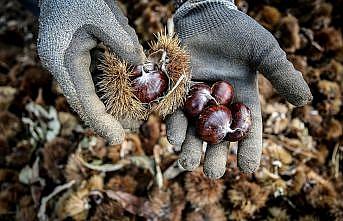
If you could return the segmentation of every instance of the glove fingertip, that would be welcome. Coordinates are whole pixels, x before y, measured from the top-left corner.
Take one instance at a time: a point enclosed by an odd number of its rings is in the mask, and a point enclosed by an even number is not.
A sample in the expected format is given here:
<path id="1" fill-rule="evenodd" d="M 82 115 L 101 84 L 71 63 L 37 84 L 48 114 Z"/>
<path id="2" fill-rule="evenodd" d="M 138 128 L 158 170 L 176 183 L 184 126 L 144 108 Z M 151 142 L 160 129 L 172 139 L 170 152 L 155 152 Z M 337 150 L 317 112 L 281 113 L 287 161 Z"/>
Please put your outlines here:
<path id="1" fill-rule="evenodd" d="M 107 46 L 118 56 L 125 61 L 132 65 L 138 65 L 144 63 L 146 60 L 146 55 L 144 54 L 143 47 L 140 45 L 130 44 L 119 46 L 115 43 L 112 43 L 111 41 L 107 41 L 109 42 L 106 42 Z"/>
<path id="2" fill-rule="evenodd" d="M 306 92 L 297 96 L 296 95 L 287 99 L 289 102 L 295 106 L 300 107 L 305 105 L 313 101 L 313 96 L 309 88 L 306 89 L 304 89 Z"/>
<path id="3" fill-rule="evenodd" d="M 167 131 L 167 138 L 169 142 L 173 145 L 181 147 L 186 137 L 187 129 L 188 125 L 186 117 L 180 109 L 173 114 L 167 117 L 166 121 Z"/>
<path id="4" fill-rule="evenodd" d="M 178 161 L 180 166 L 185 169 L 188 170 L 193 170 L 199 166 L 201 161 L 202 152 L 203 142 L 195 136 L 195 128 L 191 127 L 187 128 L 186 138 L 185 138 L 182 146 L 182 150 Z"/>
<path id="5" fill-rule="evenodd" d="M 125 131 L 122 126 L 121 126 L 118 121 L 118 123 L 115 127 L 111 134 L 110 134 L 108 138 L 110 145 L 117 145 L 123 143 L 123 142 L 125 138 Z"/>
<path id="6" fill-rule="evenodd" d="M 181 137 L 179 137 L 171 131 L 167 131 L 167 136 L 168 142 L 174 146 L 176 146 L 179 150 L 181 147 L 182 143 L 182 139 L 179 138 Z"/>
<path id="7" fill-rule="evenodd" d="M 240 157 L 238 154 L 238 161 L 237 165 L 240 171 L 244 173 L 254 173 L 258 168 L 260 164 L 259 162 L 259 158 L 257 157 L 254 159 L 250 161 L 245 157 Z"/>
<path id="8" fill-rule="evenodd" d="M 211 179 L 218 179 L 222 177 L 225 173 L 226 169 L 227 156 L 228 152 L 228 142 L 218 144 L 214 145 L 209 145 L 206 150 L 205 157 L 204 166 L 203 170 L 205 175 Z"/>
<path id="9" fill-rule="evenodd" d="M 197 168 L 200 164 L 201 158 L 200 158 L 197 156 L 188 155 L 186 156 L 182 156 L 178 159 L 178 163 L 180 167 L 186 170 L 191 171 Z"/>
<path id="10" fill-rule="evenodd" d="M 111 50 L 115 52 L 118 56 L 127 62 L 132 65 L 136 65 L 143 64 L 146 60 L 146 56 L 144 53 L 143 48 L 141 45 L 135 46 L 137 45 L 132 45 L 122 50 L 117 47 L 111 47 L 110 45 Z"/>
<path id="11" fill-rule="evenodd" d="M 113 116 L 106 113 L 100 113 L 94 112 L 90 116 L 89 113 L 85 119 L 83 119 L 86 123 L 88 125 L 99 135 L 108 141 L 110 145 L 117 145 L 123 143 L 123 142 L 125 138 L 125 131 L 120 122 L 116 120 Z"/>
<path id="12" fill-rule="evenodd" d="M 237 165 L 241 172 L 248 173 L 254 173 L 258 168 L 260 164 L 262 148 L 262 140 L 256 139 L 249 139 L 249 138 L 240 142 L 237 154 Z"/>
<path id="13" fill-rule="evenodd" d="M 210 179 L 214 180 L 219 179 L 224 176 L 225 173 L 225 169 L 221 169 L 208 167 L 204 166 L 203 171 L 206 177 L 208 177 Z"/>
<path id="14" fill-rule="evenodd" d="M 179 152 L 183 149 L 182 148 L 180 145 L 173 145 L 174 151 Z M 169 141 L 168 140 L 168 142 L 169 142 Z"/>
<path id="15" fill-rule="evenodd" d="M 128 62 L 129 64 L 134 65 L 142 64 L 146 59 L 142 45 L 140 44 L 137 36 L 133 33 L 128 33 L 121 25 L 113 26 L 106 27 L 111 24 L 103 24 L 98 27 L 89 26 L 87 30 L 88 32 L 103 42 L 107 46 L 109 47 L 112 52 L 113 52 L 122 59 Z"/>
<path id="16" fill-rule="evenodd" d="M 140 44 L 137 49 L 136 47 L 134 51 L 130 56 L 129 55 L 128 61 L 130 64 L 135 65 L 141 64 L 145 62 L 146 60 L 147 59 L 145 54 L 144 53 L 143 48 Z"/>

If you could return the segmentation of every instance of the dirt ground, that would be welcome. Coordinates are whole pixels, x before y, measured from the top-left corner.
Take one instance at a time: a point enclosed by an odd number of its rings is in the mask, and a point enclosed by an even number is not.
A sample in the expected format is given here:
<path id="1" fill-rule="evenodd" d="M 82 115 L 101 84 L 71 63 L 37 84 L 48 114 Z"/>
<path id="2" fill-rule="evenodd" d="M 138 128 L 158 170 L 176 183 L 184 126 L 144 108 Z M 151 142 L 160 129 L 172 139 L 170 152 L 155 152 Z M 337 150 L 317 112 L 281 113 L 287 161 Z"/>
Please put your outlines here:
<path id="1" fill-rule="evenodd" d="M 244 11 L 273 33 L 297 69 L 302 72 L 312 91 L 314 98 L 313 103 L 297 109 L 280 97 L 263 77 L 259 78 L 264 130 L 263 156 L 260 169 L 254 174 L 241 174 L 236 167 L 236 144 L 231 144 L 227 164 L 227 172 L 223 178 L 215 181 L 207 179 L 200 168 L 192 172 L 182 171 L 176 164 L 178 154 L 168 142 L 163 121 L 152 115 L 141 127 L 139 133 L 128 134 L 123 145 L 111 146 L 85 126 L 70 109 L 60 89 L 49 73 L 41 67 L 36 50 L 38 20 L 16 0 L 0 0 L 0 220 L 18 220 L 23 221 L 46 220 L 165 220 L 178 221 L 267 220 L 276 221 L 299 220 L 303 221 L 324 220 L 343 221 L 343 181 L 342 177 L 343 163 L 343 112 L 342 105 L 343 77 L 342 0 L 293 0 L 289 1 L 271 0 L 236 0 L 239 10 Z M 153 34 L 163 30 L 174 11 L 171 1 L 122 0 L 120 4 L 125 13 L 130 12 L 128 16 L 130 23 L 136 30 L 143 45 L 147 47 L 149 41 L 154 40 Z"/>

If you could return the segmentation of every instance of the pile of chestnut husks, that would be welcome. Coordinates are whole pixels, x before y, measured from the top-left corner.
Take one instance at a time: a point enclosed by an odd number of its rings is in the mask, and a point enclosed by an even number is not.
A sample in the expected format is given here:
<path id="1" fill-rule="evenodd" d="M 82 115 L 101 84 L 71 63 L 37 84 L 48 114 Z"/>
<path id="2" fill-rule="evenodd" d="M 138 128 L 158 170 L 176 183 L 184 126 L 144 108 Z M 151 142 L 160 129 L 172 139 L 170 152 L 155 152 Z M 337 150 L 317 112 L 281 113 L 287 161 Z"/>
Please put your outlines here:
<path id="1" fill-rule="evenodd" d="M 231 84 L 225 81 L 221 81 L 214 83 L 211 87 L 203 83 L 199 83 L 192 86 L 184 106 L 184 111 L 188 118 L 196 122 L 196 128 L 198 136 L 205 141 L 212 144 L 216 144 L 224 140 L 233 142 L 238 141 L 244 138 L 250 130 L 252 123 L 252 118 L 250 109 L 242 103 L 232 103 L 234 96 L 234 90 Z"/>
<path id="2" fill-rule="evenodd" d="M 132 86 L 134 95 L 143 103 L 149 103 L 157 99 L 162 96 L 168 90 L 169 82 L 168 78 L 165 73 L 163 73 L 158 66 L 158 65 L 152 62 L 148 62 L 141 65 L 136 66 L 133 71 L 131 79 L 132 81 Z"/>

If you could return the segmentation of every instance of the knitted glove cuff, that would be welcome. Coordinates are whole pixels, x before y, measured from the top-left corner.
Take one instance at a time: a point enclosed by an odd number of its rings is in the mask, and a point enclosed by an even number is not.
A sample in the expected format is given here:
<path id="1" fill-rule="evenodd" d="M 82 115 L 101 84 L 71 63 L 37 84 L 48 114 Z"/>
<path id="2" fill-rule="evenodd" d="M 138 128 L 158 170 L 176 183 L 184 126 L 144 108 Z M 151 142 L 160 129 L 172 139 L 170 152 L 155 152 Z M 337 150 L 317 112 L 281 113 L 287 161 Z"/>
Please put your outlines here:
<path id="1" fill-rule="evenodd" d="M 181 6 L 176 12 L 174 16 L 174 21 L 176 30 L 180 38 L 188 37 L 194 34 L 199 34 L 199 33 L 208 31 L 211 27 L 217 27 L 220 25 L 225 23 L 228 17 L 230 17 L 228 9 L 236 10 L 238 12 L 237 8 L 232 0 L 189 0 L 184 2 Z"/>

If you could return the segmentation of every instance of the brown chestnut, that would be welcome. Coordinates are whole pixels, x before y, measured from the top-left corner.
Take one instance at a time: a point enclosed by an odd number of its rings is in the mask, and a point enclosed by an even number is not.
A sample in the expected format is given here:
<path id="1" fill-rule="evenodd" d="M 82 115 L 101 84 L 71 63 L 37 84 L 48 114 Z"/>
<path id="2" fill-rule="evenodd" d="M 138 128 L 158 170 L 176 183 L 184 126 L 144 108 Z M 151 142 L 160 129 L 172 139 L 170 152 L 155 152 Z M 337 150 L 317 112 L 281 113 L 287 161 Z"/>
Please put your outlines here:
<path id="1" fill-rule="evenodd" d="M 142 70 L 144 67 L 144 65 L 142 64 L 135 66 L 132 71 L 130 77 L 132 80 L 142 75 Z"/>
<path id="2" fill-rule="evenodd" d="M 211 144 L 216 144 L 222 141 L 225 137 L 228 132 L 232 130 L 230 128 L 232 121 L 232 117 L 230 109 L 222 105 L 214 106 L 210 106 L 203 110 L 199 116 L 199 120 L 197 124 L 197 133 L 200 138 L 205 141 Z"/>
<path id="3" fill-rule="evenodd" d="M 184 110 L 187 116 L 191 118 L 193 118 L 199 115 L 203 110 L 206 106 L 208 102 L 211 98 L 211 89 L 208 85 L 201 83 L 193 85 L 190 89 L 190 91 L 186 101 L 184 105 Z"/>
<path id="4" fill-rule="evenodd" d="M 203 83 L 197 83 L 193 85 L 192 85 L 189 92 L 191 94 L 199 92 L 204 92 L 209 93 L 207 92 L 211 93 L 211 89 L 207 84 Z"/>
<path id="5" fill-rule="evenodd" d="M 218 81 L 212 85 L 211 93 L 215 100 L 216 100 L 217 104 L 226 105 L 230 105 L 234 97 L 234 89 L 232 85 L 229 82 L 225 81 Z"/>
<path id="6" fill-rule="evenodd" d="M 228 133 L 225 139 L 232 142 L 238 141 L 244 138 L 247 134 L 251 128 L 252 124 L 252 117 L 250 109 L 245 105 L 242 103 L 238 102 L 231 105 L 230 108 L 232 115 L 232 122 L 231 126 L 232 132 L 228 132 Z"/>
<path id="7" fill-rule="evenodd" d="M 143 103 L 149 103 L 155 100 L 160 97 L 165 93 L 168 88 L 168 79 L 166 75 L 158 68 L 156 64 L 152 63 L 145 63 L 147 64 L 137 66 L 132 73 L 133 76 L 132 85 L 134 95 Z"/>

